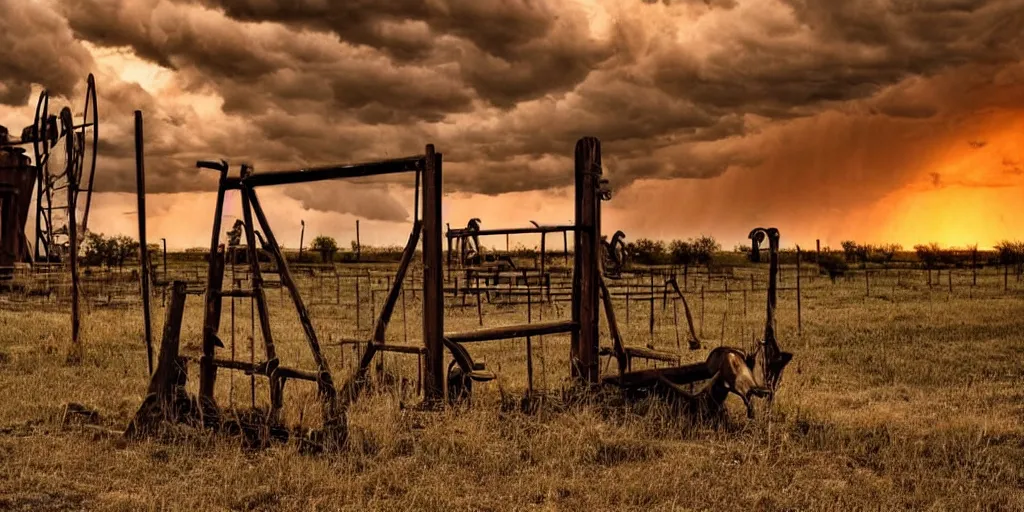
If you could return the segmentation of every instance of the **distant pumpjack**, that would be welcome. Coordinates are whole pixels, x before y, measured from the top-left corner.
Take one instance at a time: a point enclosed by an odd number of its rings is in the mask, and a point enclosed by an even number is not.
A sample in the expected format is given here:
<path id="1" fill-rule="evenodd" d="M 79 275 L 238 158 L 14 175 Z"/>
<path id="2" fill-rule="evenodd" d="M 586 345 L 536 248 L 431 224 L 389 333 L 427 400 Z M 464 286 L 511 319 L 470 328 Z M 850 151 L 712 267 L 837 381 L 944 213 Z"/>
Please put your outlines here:
<path id="1" fill-rule="evenodd" d="M 626 265 L 628 257 L 628 252 L 624 241 L 625 235 L 623 231 L 619 230 L 614 233 L 610 242 L 603 236 L 601 241 L 603 250 L 604 276 L 611 278 L 615 278 L 620 276 L 622 271 Z"/>

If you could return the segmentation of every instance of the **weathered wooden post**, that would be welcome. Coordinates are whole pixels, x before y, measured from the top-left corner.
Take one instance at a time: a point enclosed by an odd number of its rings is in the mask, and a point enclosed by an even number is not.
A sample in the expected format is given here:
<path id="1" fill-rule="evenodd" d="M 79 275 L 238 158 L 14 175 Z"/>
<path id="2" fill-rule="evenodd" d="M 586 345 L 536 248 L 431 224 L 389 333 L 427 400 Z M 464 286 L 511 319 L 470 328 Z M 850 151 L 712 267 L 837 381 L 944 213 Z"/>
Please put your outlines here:
<path id="1" fill-rule="evenodd" d="M 300 220 L 301 229 L 300 234 L 300 240 L 298 256 L 298 260 L 301 264 L 302 259 L 304 240 L 305 223 L 304 220 Z"/>
<path id="2" fill-rule="evenodd" d="M 532 337 L 527 335 L 526 340 L 527 375 L 528 393 L 532 398 L 533 390 L 533 363 L 532 359 L 533 355 L 532 344 Z M 527 323 L 532 323 L 532 293 L 529 281 L 526 282 L 527 290 Z"/>
<path id="3" fill-rule="evenodd" d="M 540 268 L 540 272 L 542 275 L 545 273 L 546 263 L 546 233 L 541 232 L 540 254 L 540 258 L 539 262 Z"/>
<path id="4" fill-rule="evenodd" d="M 972 250 L 972 287 L 977 285 L 977 255 L 978 251 L 976 243 Z"/>
<path id="5" fill-rule="evenodd" d="M 650 276 L 649 285 L 650 290 L 648 295 L 650 300 L 649 305 L 649 335 L 650 335 L 652 344 L 653 344 L 655 317 L 654 275 L 653 271 L 648 275 Z"/>
<path id="6" fill-rule="evenodd" d="M 151 377 L 147 392 L 147 398 L 140 407 L 129 424 L 124 434 L 128 438 L 135 438 L 155 427 L 153 420 L 158 418 L 173 421 L 177 419 L 174 404 L 176 393 L 175 387 L 184 386 L 185 374 L 184 366 L 179 357 L 180 335 L 186 297 L 186 282 L 176 280 L 171 286 L 171 301 L 165 312 L 165 319 L 158 361 L 155 371 L 151 373 Z"/>
<path id="7" fill-rule="evenodd" d="M 797 314 L 798 326 L 798 336 L 802 335 L 802 319 L 801 296 L 801 248 L 797 244 L 796 249 L 797 254 L 796 273 Z"/>
<path id="8" fill-rule="evenodd" d="M 162 249 L 163 281 L 164 286 L 162 296 L 162 306 L 166 306 L 166 287 L 169 283 L 168 277 L 167 256 L 167 243 L 166 238 L 161 238 L 162 244 Z"/>
<path id="9" fill-rule="evenodd" d="M 225 192 L 225 183 L 228 173 L 228 164 L 224 160 L 219 163 L 211 162 L 197 162 L 197 167 L 220 171 L 212 230 L 205 299 L 202 346 L 203 355 L 200 360 L 200 373 L 199 396 L 204 406 L 215 404 L 213 394 L 217 369 L 214 363 L 215 348 L 217 344 L 221 313 L 222 298 L 220 292 L 223 286 L 224 266 L 224 250 L 219 247 L 219 243 Z"/>
<path id="10" fill-rule="evenodd" d="M 66 145 L 67 165 L 66 172 L 69 177 L 67 190 L 68 202 L 67 200 L 69 248 L 68 254 L 71 274 L 72 344 L 68 359 L 76 363 L 82 360 L 84 353 L 79 336 L 80 324 L 78 257 L 77 209 L 76 199 L 78 186 L 77 179 L 73 177 L 76 164 L 73 121 L 70 109 L 66 107 L 60 113 L 61 122 L 66 133 Z"/>
<path id="11" fill-rule="evenodd" d="M 572 318 L 577 327 L 572 333 L 570 361 L 572 377 L 579 383 L 597 383 L 599 376 L 598 347 L 598 318 L 599 296 L 598 274 L 600 241 L 599 196 L 600 179 L 602 175 L 600 141 L 593 137 L 585 137 L 577 141 L 575 148 L 575 223 L 577 228 L 574 234 L 574 262 Z"/>
<path id="12" fill-rule="evenodd" d="M 151 375 L 154 371 L 150 306 L 150 265 L 146 229 L 145 175 L 144 162 L 143 113 L 138 109 L 134 113 L 134 135 L 137 190 L 137 214 L 139 234 L 140 254 L 140 272 L 144 329 L 144 340 L 146 348 L 148 370 Z M 166 274 L 166 253 L 165 255 L 165 270 Z"/>
<path id="13" fill-rule="evenodd" d="M 701 286 L 700 295 L 701 293 L 701 304 L 700 327 L 700 335 L 702 339 L 704 336 L 704 327 L 705 305 L 705 290 L 704 286 Z"/>
<path id="14" fill-rule="evenodd" d="M 360 223 L 359 219 L 356 219 L 356 258 L 357 262 L 361 260 L 361 251 L 360 230 Z"/>
<path id="15" fill-rule="evenodd" d="M 441 227 L 441 209 L 443 178 L 442 163 L 442 155 L 435 152 L 435 147 L 431 144 L 426 146 L 423 174 L 423 236 L 422 240 L 423 268 L 423 338 L 426 352 L 424 374 L 425 378 L 424 399 L 429 402 L 437 402 L 444 398 L 443 354 L 444 319 L 443 314 L 443 277 Z"/>
<path id="16" fill-rule="evenodd" d="M 568 244 L 568 240 L 567 231 L 562 231 L 563 237 L 564 261 L 564 265 L 568 266 L 569 260 Z"/>

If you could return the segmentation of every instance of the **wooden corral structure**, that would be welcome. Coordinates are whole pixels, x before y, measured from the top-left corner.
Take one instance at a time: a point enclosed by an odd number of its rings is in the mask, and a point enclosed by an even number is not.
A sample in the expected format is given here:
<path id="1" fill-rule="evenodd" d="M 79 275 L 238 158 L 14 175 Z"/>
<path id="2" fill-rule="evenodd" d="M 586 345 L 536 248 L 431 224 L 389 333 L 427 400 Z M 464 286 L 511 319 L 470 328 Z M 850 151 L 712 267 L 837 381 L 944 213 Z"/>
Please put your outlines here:
<path id="1" fill-rule="evenodd" d="M 537 234 L 541 236 L 540 240 L 539 265 L 538 270 L 543 273 L 546 267 L 546 240 L 548 234 L 559 233 L 563 234 L 563 247 L 564 253 L 568 258 L 568 234 L 575 231 L 576 225 L 550 225 L 542 226 L 532 220 L 533 227 L 486 229 L 480 229 L 481 222 L 479 218 L 472 218 L 467 224 L 467 228 L 455 229 L 448 228 L 445 234 L 447 241 L 447 266 L 450 277 L 452 271 L 453 255 L 457 254 L 456 264 L 460 267 L 466 269 L 489 269 L 495 267 L 494 263 L 505 262 L 508 267 L 516 268 L 509 258 L 500 257 L 490 260 L 484 255 L 478 239 L 483 236 L 506 235 L 506 242 L 509 235 Z M 456 248 L 456 253 L 453 253 L 453 244 Z"/>
<path id="2" fill-rule="evenodd" d="M 181 396 L 188 361 L 176 351 L 186 290 L 182 283 L 174 283 L 160 354 L 148 397 L 129 432 L 137 433 L 152 419 L 187 413 L 208 426 L 216 426 L 221 415 L 213 396 L 218 369 L 237 370 L 269 379 L 271 403 L 269 418 L 275 419 L 282 406 L 285 384 L 289 378 L 316 382 L 322 403 L 324 429 L 318 439 L 327 445 L 345 440 L 347 408 L 365 386 L 369 367 L 377 355 L 387 352 L 415 355 L 422 360 L 424 404 L 433 406 L 444 402 L 447 387 L 449 400 L 467 395 L 474 381 L 488 381 L 496 375 L 472 358 L 469 349 L 472 344 L 495 340 L 569 333 L 571 337 L 569 370 L 574 382 L 584 389 L 608 383 L 631 390 L 667 384 L 671 386 L 708 379 L 717 387 L 716 375 L 706 363 L 629 372 L 630 360 L 637 357 L 665 361 L 678 361 L 678 356 L 647 349 L 627 347 L 617 328 L 615 314 L 602 272 L 601 202 L 612 196 L 602 175 L 600 141 L 589 136 L 578 141 L 575 150 L 575 221 L 573 225 L 485 231 L 449 231 L 448 240 L 487 234 L 573 232 L 574 245 L 571 318 L 457 332 L 444 332 L 444 266 L 441 241 L 442 155 L 430 144 L 421 155 L 360 164 L 260 173 L 243 164 L 238 176 L 230 176 L 228 162 L 197 162 L 198 167 L 218 171 L 219 181 L 204 299 L 202 355 L 199 359 L 199 394 L 195 408 Z M 346 383 L 338 387 L 321 347 L 321 342 L 258 197 L 258 187 L 399 173 L 415 173 L 416 206 L 412 230 L 384 302 L 368 339 L 348 339 L 341 342 L 365 346 L 357 368 Z M 257 251 L 256 224 L 266 238 L 259 244 L 269 253 L 292 300 L 316 368 L 305 369 L 287 365 L 277 357 Z M 219 336 L 224 298 L 249 298 L 254 301 L 263 342 L 264 362 L 241 362 L 219 356 L 216 349 L 225 347 Z M 422 346 L 385 344 L 385 334 L 419 241 L 422 245 Z M 251 288 L 224 287 L 225 251 L 219 237 L 226 191 L 240 191 Z M 602 379 L 600 368 L 599 321 L 603 305 L 614 344 L 610 354 L 619 362 L 617 375 Z M 766 356 L 769 369 L 779 350 L 772 331 L 766 330 Z M 772 325 L 774 273 L 769 294 L 769 325 Z M 444 351 L 451 353 L 452 361 L 445 373 Z M 777 255 L 777 230 L 773 233 L 772 252 Z M 691 345 L 697 341 L 690 319 Z M 747 358 L 754 369 L 755 355 Z M 528 343 L 527 365 L 531 364 Z"/>

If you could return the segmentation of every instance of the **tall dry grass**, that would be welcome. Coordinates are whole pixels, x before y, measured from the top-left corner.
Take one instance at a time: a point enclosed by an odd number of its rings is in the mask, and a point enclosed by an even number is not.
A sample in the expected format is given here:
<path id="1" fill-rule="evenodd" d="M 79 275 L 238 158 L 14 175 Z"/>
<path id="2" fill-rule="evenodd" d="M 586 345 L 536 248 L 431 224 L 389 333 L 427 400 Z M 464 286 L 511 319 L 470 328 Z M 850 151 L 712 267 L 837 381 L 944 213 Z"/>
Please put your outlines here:
<path id="1" fill-rule="evenodd" d="M 85 360 L 77 367 L 64 364 L 70 330 L 65 306 L 48 302 L 3 303 L 0 317 L 0 509 L 181 510 L 606 510 L 856 509 L 1024 510 L 1024 386 L 1021 382 L 1024 353 L 1024 302 L 1019 294 L 1002 292 L 1002 275 L 991 274 L 971 290 L 962 276 L 953 293 L 904 277 L 900 284 L 872 275 L 872 297 L 865 297 L 861 281 L 817 279 L 805 281 L 803 335 L 798 337 L 792 291 L 780 295 L 779 339 L 796 354 L 771 413 L 758 401 L 759 418 L 749 423 L 736 402 L 725 425 L 692 424 L 657 403 L 619 404 L 612 397 L 565 409 L 554 403 L 531 415 L 505 405 L 526 389 L 523 339 L 475 345 L 469 350 L 502 376 L 498 382 L 477 387 L 473 407 L 426 413 L 404 406 L 414 404 L 415 370 L 408 356 L 387 355 L 384 370 L 406 377 L 408 388 L 383 390 L 358 402 L 350 414 L 351 443 L 343 453 L 303 456 L 293 443 L 247 452 L 238 440 L 185 431 L 174 443 L 151 441 L 129 444 L 60 421 L 62 403 L 79 402 L 99 410 L 103 427 L 123 428 L 142 399 L 147 380 L 140 314 L 134 309 L 91 308 L 84 322 Z M 764 292 L 749 292 L 746 319 L 740 295 L 725 296 L 708 294 L 704 308 L 704 337 L 710 349 L 722 342 L 744 347 L 762 327 Z M 556 397 L 568 373 L 568 337 L 551 336 L 534 341 L 536 386 Z M 286 298 L 272 291 L 274 333 L 283 361 L 300 366 L 311 365 L 297 321 Z M 324 342 L 355 334 L 352 306 L 313 306 L 314 321 Z M 313 385 L 288 383 L 285 414 L 287 421 L 312 425 L 318 417 Z M 401 308 L 390 323 L 389 343 L 417 343 L 420 303 L 409 295 L 404 330 Z M 221 371 L 217 392 L 221 405 L 245 407 L 250 401 L 248 377 Z M 621 302 L 618 315 L 630 344 L 649 343 L 647 304 L 633 304 L 628 327 Z M 448 298 L 447 331 L 477 327 L 475 302 Z M 198 354 L 201 317 L 200 299 L 190 296 L 183 335 L 183 352 Z M 653 342 L 658 349 L 676 349 L 671 305 L 663 311 L 659 300 Z M 489 326 L 525 321 L 526 308 L 484 304 L 484 323 Z M 237 305 L 236 357 L 248 360 L 249 307 Z M 326 350 L 339 382 L 352 366 L 353 352 L 331 345 Z M 569 316 L 568 304 L 535 306 L 534 320 Z M 257 402 L 267 403 L 265 382 L 258 382 Z M 231 353 L 227 315 L 221 331 Z M 685 360 L 700 360 L 708 349 L 684 355 Z M 160 332 L 162 310 L 156 307 L 154 332 Z M 369 304 L 364 304 L 361 325 L 368 328 Z M 353 301 L 347 288 L 342 301 Z"/>

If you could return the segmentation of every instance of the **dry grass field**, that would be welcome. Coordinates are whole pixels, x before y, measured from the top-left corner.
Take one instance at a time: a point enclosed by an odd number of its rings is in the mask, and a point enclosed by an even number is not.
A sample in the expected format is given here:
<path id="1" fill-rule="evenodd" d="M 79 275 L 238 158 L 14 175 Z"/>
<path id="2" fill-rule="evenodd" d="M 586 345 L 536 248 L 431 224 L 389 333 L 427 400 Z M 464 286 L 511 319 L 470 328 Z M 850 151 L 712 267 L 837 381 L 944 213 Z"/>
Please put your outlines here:
<path id="1" fill-rule="evenodd" d="M 358 402 L 350 414 L 351 436 L 347 450 L 327 455 L 304 455 L 292 443 L 250 452 L 235 439 L 182 430 L 175 441 L 124 442 L 62 418 L 63 403 L 78 402 L 98 410 L 100 426 L 123 430 L 144 396 L 147 377 L 140 308 L 87 307 L 83 325 L 86 360 L 76 367 L 65 364 L 70 332 L 67 305 L 40 299 L 0 302 L 0 510 L 796 510 L 1023 510 L 1024 502 L 1024 302 L 1018 282 L 1004 293 L 1002 275 L 989 270 L 972 290 L 968 275 L 957 275 L 952 295 L 945 285 L 929 288 L 920 274 L 896 284 L 893 275 L 872 275 L 871 296 L 866 298 L 863 278 L 831 284 L 827 278 L 804 279 L 802 336 L 797 333 L 794 292 L 779 292 L 779 342 L 795 354 L 770 413 L 759 400 L 757 420 L 747 420 L 736 397 L 729 398 L 730 416 L 724 425 L 695 424 L 654 402 L 623 405 L 612 393 L 569 408 L 559 406 L 559 391 L 568 384 L 568 336 L 534 339 L 535 387 L 553 397 L 534 415 L 506 405 L 526 391 L 524 339 L 477 344 L 469 349 L 501 377 L 476 388 L 472 407 L 430 413 L 415 410 L 416 371 L 410 356 L 388 354 L 384 370 L 407 378 L 407 385 L 381 389 Z M 708 294 L 702 321 L 705 344 L 746 346 L 762 328 L 765 296 L 763 270 L 759 270 L 757 291 L 749 292 L 746 316 L 741 295 Z M 354 351 L 330 343 L 356 333 L 353 289 L 342 282 L 340 304 L 311 305 L 314 320 L 339 383 L 351 370 Z M 299 325 L 287 297 L 272 289 L 270 294 L 276 341 L 284 363 L 311 368 Z M 312 384 L 291 381 L 285 391 L 286 417 L 290 423 L 314 424 L 317 407 Z M 388 330 L 389 343 L 419 343 L 421 302 L 407 292 L 404 323 L 401 304 Z M 221 370 L 217 393 L 222 406 L 247 407 L 251 401 L 249 377 Z M 628 325 L 621 300 L 616 311 L 629 345 L 649 344 L 648 303 L 632 303 Z M 446 331 L 478 327 L 475 298 L 447 298 Z M 198 354 L 202 299 L 189 296 L 182 343 L 184 353 Z M 654 346 L 664 350 L 677 349 L 672 308 L 657 302 Z M 526 321 L 526 306 L 504 306 L 483 302 L 485 327 Z M 236 310 L 235 358 L 249 360 L 249 304 L 239 299 Z M 569 317 L 568 302 L 532 306 L 534 321 Z M 333 302 L 335 286 L 306 279 L 307 302 Z M 680 321 L 684 363 L 703 359 L 708 350 L 685 352 L 685 324 Z M 361 328 L 367 330 L 371 307 L 364 280 Z M 222 335 L 230 357 L 230 307 L 226 302 Z M 164 313 L 158 297 L 153 317 L 157 343 Z M 267 403 L 265 382 L 257 381 L 257 403 Z M 699 292 L 687 294 L 700 323 Z M 374 293 L 378 311 L 384 292 Z"/>

